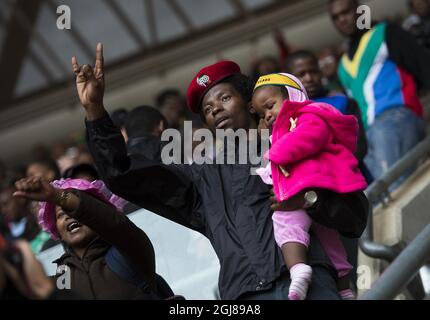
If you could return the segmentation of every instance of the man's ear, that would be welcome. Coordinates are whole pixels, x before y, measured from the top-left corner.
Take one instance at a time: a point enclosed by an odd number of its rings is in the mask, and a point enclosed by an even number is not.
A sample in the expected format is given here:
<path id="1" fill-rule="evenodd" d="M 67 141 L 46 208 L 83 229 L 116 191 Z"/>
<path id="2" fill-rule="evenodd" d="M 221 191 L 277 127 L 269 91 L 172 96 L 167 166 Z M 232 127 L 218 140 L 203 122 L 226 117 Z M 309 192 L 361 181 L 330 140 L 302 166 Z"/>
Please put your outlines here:
<path id="1" fill-rule="evenodd" d="M 126 144 L 128 141 L 128 135 L 126 130 L 123 126 L 120 130 L 122 135 L 125 142 Z"/>
<path id="2" fill-rule="evenodd" d="M 162 134 L 162 133 L 166 128 L 163 120 L 160 120 L 159 124 L 156 126 L 154 128 L 151 133 L 152 135 L 160 138 Z"/>
<path id="3" fill-rule="evenodd" d="M 160 122 L 158 128 L 160 132 L 160 134 L 166 129 L 165 124 L 163 120 L 160 120 Z"/>

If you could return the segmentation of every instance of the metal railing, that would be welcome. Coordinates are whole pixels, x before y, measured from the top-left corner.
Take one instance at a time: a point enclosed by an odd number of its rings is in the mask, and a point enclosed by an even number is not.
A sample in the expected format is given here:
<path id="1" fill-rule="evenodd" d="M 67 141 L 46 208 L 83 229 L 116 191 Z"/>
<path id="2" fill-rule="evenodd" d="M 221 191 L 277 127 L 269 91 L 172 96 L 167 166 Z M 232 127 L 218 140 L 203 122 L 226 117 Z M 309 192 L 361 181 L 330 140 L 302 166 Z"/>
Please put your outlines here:
<path id="1" fill-rule="evenodd" d="M 389 191 L 389 186 L 396 181 L 407 171 L 415 167 L 424 159 L 430 157 L 430 137 L 428 137 L 421 142 L 387 171 L 382 177 L 372 183 L 365 192 L 370 204 L 374 204 L 379 201 L 386 205 L 391 199 Z M 359 242 L 361 250 L 367 255 L 371 257 L 385 260 L 390 262 L 394 260 L 400 252 L 400 249 L 395 246 L 389 246 L 374 242 L 373 233 L 373 209 L 371 205 L 369 213 L 367 226 Z"/>
<path id="2" fill-rule="evenodd" d="M 374 283 L 373 287 L 359 298 L 361 300 L 382 300 L 393 299 L 403 288 L 407 284 L 415 277 L 422 265 L 429 260 L 430 254 L 430 223 L 419 234 L 402 252 L 390 265 L 382 274 L 378 280 Z"/>
<path id="3" fill-rule="evenodd" d="M 391 299 L 406 285 L 414 278 L 425 261 L 430 255 L 430 224 L 402 251 L 398 246 L 389 246 L 375 242 L 373 236 L 373 211 L 372 204 L 369 213 L 367 226 L 359 242 L 360 249 L 367 255 L 374 258 L 381 259 L 392 262 L 370 290 L 363 295 L 360 299 Z M 415 167 L 423 160 L 430 157 L 430 137 L 427 137 L 392 167 L 384 175 L 369 186 L 365 193 L 371 204 L 381 201 L 385 206 L 391 199 L 389 191 L 389 186 L 396 181 L 409 170 Z"/>

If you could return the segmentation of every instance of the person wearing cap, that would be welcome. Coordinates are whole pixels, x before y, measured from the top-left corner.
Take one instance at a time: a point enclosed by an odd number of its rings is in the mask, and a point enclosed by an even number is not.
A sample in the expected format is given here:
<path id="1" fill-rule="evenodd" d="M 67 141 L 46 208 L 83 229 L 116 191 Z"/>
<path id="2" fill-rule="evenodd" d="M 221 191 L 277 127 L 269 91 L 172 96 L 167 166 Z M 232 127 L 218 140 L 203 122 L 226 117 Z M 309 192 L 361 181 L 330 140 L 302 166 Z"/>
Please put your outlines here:
<path id="1" fill-rule="evenodd" d="M 81 179 L 66 179 L 56 180 L 50 183 L 39 177 L 31 177 L 17 181 L 14 196 L 40 201 L 39 223 L 52 238 L 61 240 L 66 252 L 58 259 L 53 262 L 57 264 L 56 284 L 61 283 L 73 293 L 72 297 L 91 300 L 96 299 L 159 299 L 156 281 L 154 251 L 151 243 L 145 232 L 133 224 L 121 211 L 125 201 L 109 191 L 101 180 L 89 181 Z M 120 276 L 107 257 L 115 252 L 115 257 L 120 257 L 136 270 L 136 279 L 141 279 L 146 283 L 139 285 Z"/>
<path id="2" fill-rule="evenodd" d="M 102 178 L 114 193 L 151 211 L 184 226 L 202 233 L 210 240 L 220 261 L 220 272 L 218 286 L 221 299 L 287 299 L 290 280 L 281 252 L 275 243 L 271 219 L 272 211 L 270 197 L 270 187 L 263 183 L 258 176 L 250 174 L 251 164 L 196 164 L 166 165 L 160 161 L 160 142 L 157 138 L 148 142 L 145 154 L 128 156 L 119 131 L 113 125 L 103 105 L 104 82 L 102 44 L 97 47 L 96 64 L 94 69 L 88 65 L 79 66 L 74 57 L 72 61 L 78 94 L 86 113 L 87 141 Z M 253 86 L 249 78 L 242 74 L 238 65 L 230 61 L 221 61 L 200 70 L 191 81 L 187 93 L 187 100 L 190 110 L 201 115 L 209 129 L 213 132 L 217 129 L 246 129 L 257 128 L 257 120 L 248 110 L 252 95 Z M 317 239 L 311 233 L 311 244 L 308 254 L 308 262 L 313 268 L 313 277 L 307 299 L 339 299 L 334 278 L 335 271 Z M 301 207 L 306 203 L 313 206 L 309 210 L 324 210 L 328 207 L 345 211 L 366 210 L 367 201 L 361 193 L 349 201 L 336 201 L 335 205 L 329 204 L 324 197 L 305 200 L 302 193 L 289 202 L 288 209 Z"/>

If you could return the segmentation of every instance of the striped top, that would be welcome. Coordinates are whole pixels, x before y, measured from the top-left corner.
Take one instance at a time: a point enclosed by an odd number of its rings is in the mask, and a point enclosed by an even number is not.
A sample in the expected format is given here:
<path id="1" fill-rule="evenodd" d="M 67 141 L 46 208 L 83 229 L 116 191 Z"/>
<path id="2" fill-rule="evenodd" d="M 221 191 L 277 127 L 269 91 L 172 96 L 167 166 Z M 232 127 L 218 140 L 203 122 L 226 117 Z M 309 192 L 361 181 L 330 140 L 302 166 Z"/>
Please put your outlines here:
<path id="1" fill-rule="evenodd" d="M 377 116 L 388 109 L 404 105 L 410 108 L 418 114 L 422 116 L 422 106 L 418 98 L 414 78 L 394 61 L 390 57 L 389 47 L 387 43 L 386 31 L 387 27 L 387 23 L 379 23 L 375 27 L 363 34 L 359 42 L 357 49 L 351 58 L 346 54 L 343 55 L 339 64 L 338 73 L 340 80 L 350 96 L 356 100 L 359 105 L 361 111 L 363 123 L 366 128 L 372 124 Z"/>

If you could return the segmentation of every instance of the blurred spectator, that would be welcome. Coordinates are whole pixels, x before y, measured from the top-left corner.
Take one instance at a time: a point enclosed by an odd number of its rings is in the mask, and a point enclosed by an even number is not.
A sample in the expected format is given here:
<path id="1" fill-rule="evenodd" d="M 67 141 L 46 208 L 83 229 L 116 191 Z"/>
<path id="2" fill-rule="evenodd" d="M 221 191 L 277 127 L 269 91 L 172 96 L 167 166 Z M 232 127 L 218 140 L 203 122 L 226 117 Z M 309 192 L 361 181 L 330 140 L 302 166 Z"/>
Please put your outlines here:
<path id="1" fill-rule="evenodd" d="M 361 112 L 355 100 L 349 98 L 343 94 L 333 95 L 328 89 L 323 86 L 322 80 L 323 76 L 322 71 L 319 67 L 317 58 L 312 52 L 304 50 L 294 52 L 290 55 L 287 61 L 287 67 L 289 72 L 296 76 L 301 81 L 305 88 L 310 99 L 314 101 L 327 103 L 333 106 L 343 113 L 353 115 L 357 118 L 360 128 L 356 152 L 355 154 L 360 163 L 360 168 L 368 183 L 370 183 L 371 178 L 364 164 L 364 158 L 367 152 L 367 141 L 363 124 L 361 118 Z"/>
<path id="2" fill-rule="evenodd" d="M 23 239 L 29 241 L 32 245 L 32 249 L 37 249 L 34 247 L 40 245 L 36 239 L 40 232 L 41 231 L 36 218 L 30 211 L 30 201 L 23 199 L 18 199 L 13 197 L 13 194 L 16 190 L 12 182 L 10 182 L 7 187 L 0 192 L 0 212 L 3 216 L 4 220 L 8 227 L 9 233 L 8 235 L 10 240 L 19 239 Z M 33 239 L 37 242 L 32 243 Z"/>
<path id="3" fill-rule="evenodd" d="M 166 89 L 159 94 L 156 98 L 156 105 L 157 107 L 165 118 L 167 122 L 167 127 L 176 129 L 181 130 L 186 116 L 187 110 L 184 99 L 180 93 L 177 89 Z"/>
<path id="4" fill-rule="evenodd" d="M 322 81 L 324 85 L 331 94 L 339 93 L 343 93 L 343 88 L 338 77 L 337 71 L 338 67 L 338 56 L 333 48 L 328 47 L 321 50 L 318 54 L 318 64 L 323 76 Z"/>
<path id="5" fill-rule="evenodd" d="M 61 174 L 69 168 L 76 164 L 77 158 L 79 154 L 79 150 L 75 147 L 71 147 L 66 150 L 64 154 L 60 156 L 60 157 L 57 161 L 58 166 Z"/>
<path id="6" fill-rule="evenodd" d="M 78 164 L 86 163 L 89 164 L 93 164 L 93 159 L 87 149 L 86 145 L 82 144 L 78 144 L 80 145 L 75 145 L 67 149 L 65 153 L 59 158 L 57 162 L 61 173 L 62 174 L 69 168 Z"/>
<path id="7" fill-rule="evenodd" d="M 36 160 L 40 160 L 49 159 L 50 157 L 50 151 L 48 147 L 42 144 L 36 144 L 32 149 L 32 159 Z"/>
<path id="8" fill-rule="evenodd" d="M 157 96 L 156 103 L 157 106 L 163 115 L 166 119 L 168 124 L 168 128 L 178 129 L 183 132 L 184 125 L 184 121 L 192 121 L 193 128 L 200 128 L 203 124 L 200 116 L 193 113 L 187 108 L 186 104 L 185 99 L 181 93 L 176 89 L 168 89 L 163 91 Z"/>
<path id="9" fill-rule="evenodd" d="M 158 145 L 162 133 L 168 126 L 166 118 L 155 108 L 148 106 L 139 106 L 130 111 L 125 119 L 124 128 L 125 128 L 124 133 L 125 139 L 127 146 L 128 155 L 145 154 L 147 143 L 151 140 L 155 140 Z M 135 211 L 141 208 L 129 202 L 124 208 L 124 212 L 127 214 Z"/>
<path id="10" fill-rule="evenodd" d="M 140 139 L 144 139 L 148 136 L 152 136 L 160 138 L 162 133 L 167 127 L 168 123 L 165 117 L 156 109 L 152 107 L 148 106 L 139 106 L 130 111 L 125 120 L 124 126 L 128 152 L 134 153 L 137 145 L 139 145 Z M 138 154 L 140 150 L 136 150 Z"/>
<path id="11" fill-rule="evenodd" d="M 12 245 L 6 242 L 0 232 L 0 253 L 4 252 L 7 250 L 13 250 L 19 253 L 22 260 L 20 265 L 15 265 L 16 261 L 11 261 L 0 254 L 0 300 L 50 299 L 55 300 L 64 298 L 68 290 L 64 290 L 61 292 L 55 288 L 54 283 L 46 274 L 41 263 L 37 259 L 31 250 L 29 243 L 22 240 L 14 242 Z"/>
<path id="12" fill-rule="evenodd" d="M 9 229 L 4 215 L 0 213 L 0 234 L 4 235 L 5 236 L 9 234 Z"/>
<path id="13" fill-rule="evenodd" d="M 65 154 L 68 148 L 68 144 L 64 142 L 56 142 L 51 148 L 51 157 L 57 161 Z"/>
<path id="14" fill-rule="evenodd" d="M 112 121 L 116 127 L 120 128 L 120 129 L 124 127 L 126 117 L 127 117 L 128 112 L 127 110 L 123 108 L 120 108 L 113 111 L 110 116 Z"/>
<path id="15" fill-rule="evenodd" d="M 92 164 L 94 163 L 93 159 L 91 155 L 88 151 L 84 151 L 86 152 L 80 152 L 76 160 L 76 164 Z"/>
<path id="16" fill-rule="evenodd" d="M 409 0 L 408 2 L 410 9 L 412 13 L 403 23 L 403 28 L 411 33 L 416 38 L 417 42 L 428 49 L 430 49 L 430 0 Z"/>
<path id="17" fill-rule="evenodd" d="M 26 177 L 41 177 L 45 180 L 50 182 L 60 178 L 60 172 L 58 166 L 54 160 L 44 158 L 46 159 L 37 160 L 32 162 L 27 166 L 26 173 Z M 42 230 L 40 230 L 36 237 L 31 241 L 31 245 L 34 253 L 38 253 L 51 247 L 52 247 L 59 243 L 53 240 L 52 240 L 48 234 Z M 39 210 L 39 206 L 38 202 L 30 201 L 28 205 L 31 214 L 36 220 Z"/>
<path id="18" fill-rule="evenodd" d="M 73 299 L 77 300 L 81 298 L 72 294 L 71 290 L 67 290 L 59 289 L 55 284 L 52 278 L 46 274 L 43 266 L 32 251 L 29 243 L 24 240 L 15 241 L 11 243 L 7 242 L 2 245 L 2 236 L 0 233 L 0 300 L 56 300 Z M 19 254 L 21 260 L 15 261 L 7 258 L 3 253 L 12 250 L 15 254 Z"/>
<path id="19" fill-rule="evenodd" d="M 358 0 L 330 0 L 329 12 L 335 26 L 348 40 L 348 47 L 340 62 L 338 71 L 340 79 L 348 94 L 358 102 L 366 131 L 369 147 L 365 161 L 374 178 L 378 178 L 420 141 L 425 137 L 425 126 L 422 118 L 423 109 L 417 93 L 416 82 L 430 87 L 430 53 L 419 45 L 411 35 L 396 25 L 389 23 L 378 23 L 369 30 L 358 30 L 357 25 L 357 12 Z M 399 185 L 400 179 L 391 189 Z"/>
<path id="20" fill-rule="evenodd" d="M 0 160 L 0 189 L 2 188 L 3 184 L 5 181 L 7 174 L 7 169 L 5 164 Z"/>
<path id="21" fill-rule="evenodd" d="M 50 159 L 45 159 L 43 160 L 36 160 L 30 163 L 27 167 L 26 171 L 26 175 L 27 177 L 36 176 L 42 177 L 46 180 L 50 182 L 59 178 L 60 176 L 60 172 L 58 167 L 55 161 Z"/>
<path id="22" fill-rule="evenodd" d="M 124 108 L 120 108 L 113 111 L 110 116 L 111 116 L 111 119 L 115 126 L 119 128 L 125 140 L 126 136 L 125 133 L 125 129 L 124 124 L 125 126 L 125 120 L 127 116 L 128 112 Z"/>
<path id="23" fill-rule="evenodd" d="M 251 78 L 254 84 L 257 81 L 260 76 L 268 74 L 280 72 L 282 71 L 280 65 L 279 61 L 274 57 L 272 56 L 265 56 L 263 57 L 258 59 L 252 63 L 252 69 Z"/>
<path id="24" fill-rule="evenodd" d="M 3 223 L 7 228 L 8 232 L 4 232 L 3 234 L 8 234 L 11 239 L 23 239 L 30 242 L 32 250 L 35 254 L 54 246 L 59 243 L 53 240 L 48 234 L 39 228 L 41 227 L 37 223 L 37 217 L 39 209 L 38 202 L 24 200 L 11 197 L 16 190 L 13 182 L 17 180 L 14 179 L 10 181 L 9 185 L 0 192 L 0 214 L 2 215 Z"/>
<path id="25" fill-rule="evenodd" d="M 63 178 L 68 179 L 66 178 L 75 179 L 82 179 L 90 181 L 93 181 L 99 179 L 99 176 L 97 171 L 94 166 L 86 163 L 82 163 L 69 168 L 63 173 Z"/>

